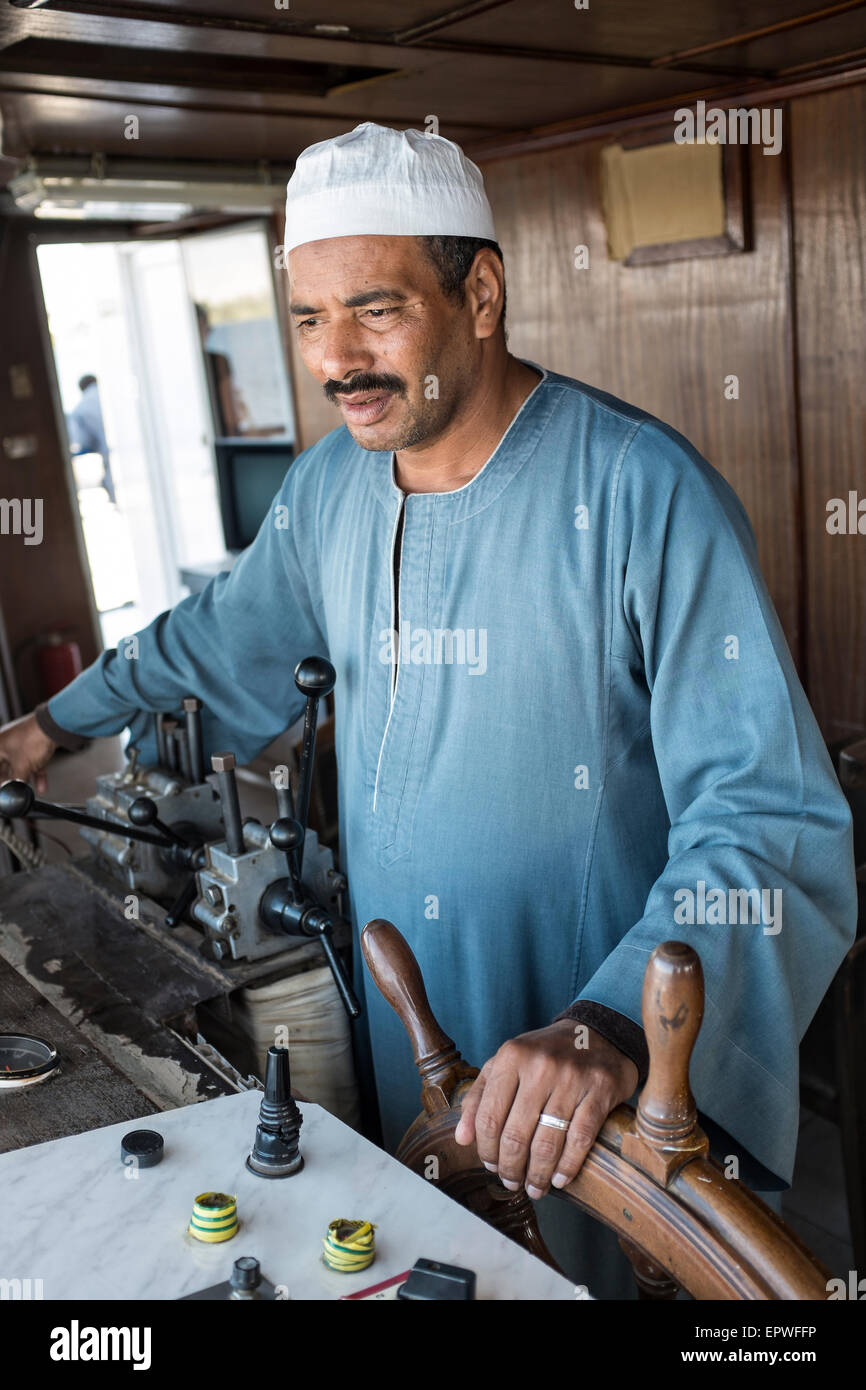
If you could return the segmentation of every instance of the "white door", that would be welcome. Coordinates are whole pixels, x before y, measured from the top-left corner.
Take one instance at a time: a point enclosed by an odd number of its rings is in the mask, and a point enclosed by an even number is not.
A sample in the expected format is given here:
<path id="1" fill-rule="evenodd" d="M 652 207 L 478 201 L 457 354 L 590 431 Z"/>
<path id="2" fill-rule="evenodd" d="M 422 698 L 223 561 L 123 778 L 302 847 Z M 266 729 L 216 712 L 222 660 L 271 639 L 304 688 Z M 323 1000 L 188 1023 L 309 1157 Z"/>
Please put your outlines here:
<path id="1" fill-rule="evenodd" d="M 149 243 L 134 243 L 119 247 L 137 364 L 153 507 L 164 571 L 164 583 L 173 603 L 183 594 L 179 570 L 221 560 L 224 550 L 216 481 L 211 420 L 196 315 L 188 291 L 180 245 L 175 239 Z"/>

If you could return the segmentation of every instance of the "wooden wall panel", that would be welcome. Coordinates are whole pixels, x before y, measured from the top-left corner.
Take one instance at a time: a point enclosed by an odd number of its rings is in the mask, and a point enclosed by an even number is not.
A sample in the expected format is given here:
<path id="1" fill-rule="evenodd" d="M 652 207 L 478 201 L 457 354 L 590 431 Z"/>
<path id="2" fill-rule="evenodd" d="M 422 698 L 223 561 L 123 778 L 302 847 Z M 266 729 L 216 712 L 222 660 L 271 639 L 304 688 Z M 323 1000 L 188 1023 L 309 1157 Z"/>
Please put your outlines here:
<path id="1" fill-rule="evenodd" d="M 747 509 L 757 534 L 762 566 L 795 659 L 801 658 L 798 582 L 799 503 L 790 342 L 789 258 L 783 160 L 751 151 L 754 250 L 746 254 L 629 268 L 608 259 L 599 195 L 600 140 L 487 164 L 484 173 L 507 266 L 509 345 L 519 355 L 606 390 L 652 412 L 684 433 L 734 487 Z M 574 249 L 581 244 L 589 248 L 589 268 L 574 268 Z M 725 399 L 725 377 L 739 378 L 739 400 Z"/>
<path id="2" fill-rule="evenodd" d="M 0 499 L 43 499 L 43 541 L 27 546 L 22 535 L 0 534 L 0 607 L 10 650 L 14 652 L 37 635 L 59 629 L 71 631 L 80 646 L 85 666 L 102 650 L 84 552 L 78 512 L 70 484 L 70 468 L 65 445 L 59 437 L 55 412 L 53 366 L 43 329 L 44 312 L 26 227 L 21 220 L 0 219 L 0 301 L 4 330 L 0 335 L 0 436 L 4 441 L 10 437 L 36 436 L 35 455 L 14 461 L 0 444 Z M 25 367 L 33 390 L 30 396 L 15 395 L 12 368 Z M 35 703 L 36 692 L 26 680 L 20 694 L 24 709 Z"/>
<path id="3" fill-rule="evenodd" d="M 856 492 L 860 501 L 866 500 L 866 84 L 800 99 L 793 106 L 792 152 L 794 229 L 807 593 L 808 658 L 811 700 L 827 737 L 834 741 L 866 730 L 866 534 L 829 534 L 826 528 L 828 500 Z"/>

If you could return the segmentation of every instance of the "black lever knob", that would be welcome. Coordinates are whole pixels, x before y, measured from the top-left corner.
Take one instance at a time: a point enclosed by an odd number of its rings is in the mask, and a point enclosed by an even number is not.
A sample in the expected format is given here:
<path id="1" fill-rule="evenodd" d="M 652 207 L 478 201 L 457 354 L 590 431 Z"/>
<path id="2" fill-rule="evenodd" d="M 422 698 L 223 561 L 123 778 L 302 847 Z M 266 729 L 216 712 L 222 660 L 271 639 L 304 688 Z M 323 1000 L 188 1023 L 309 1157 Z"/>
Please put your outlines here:
<path id="1" fill-rule="evenodd" d="M 268 832 L 273 846 L 281 851 L 287 852 L 297 847 L 304 838 L 304 829 L 297 820 L 290 818 L 282 818 L 275 821 Z"/>
<path id="2" fill-rule="evenodd" d="M 281 849 L 286 855 L 302 843 L 304 835 L 304 829 L 300 821 L 290 816 L 282 816 L 275 820 L 270 829 L 271 844 L 274 845 L 274 849 Z"/>
<path id="3" fill-rule="evenodd" d="M 0 789 L 0 816 L 11 819 L 22 818 L 27 816 L 34 803 L 35 795 L 33 788 L 25 782 L 20 780 L 12 780 L 5 783 Z"/>
<path id="4" fill-rule="evenodd" d="M 299 691 L 308 698 L 319 699 L 331 693 L 336 683 L 336 672 L 332 664 L 324 658 L 313 656 L 300 661 L 294 671 L 295 684 Z"/>
<path id="5" fill-rule="evenodd" d="M 128 808 L 128 818 L 131 824 L 138 827 L 154 826 L 162 834 L 179 845 L 187 846 L 188 842 L 179 832 L 159 819 L 156 803 L 150 798 L 146 796 L 142 796 L 135 799 Z"/>
<path id="6" fill-rule="evenodd" d="M 297 868 L 298 852 L 303 845 L 305 837 L 305 830 L 299 821 L 290 817 L 281 817 L 272 824 L 268 835 L 275 848 L 285 853 L 291 882 L 291 888 L 296 902 L 301 903 L 304 897 L 303 890 Z"/>
<path id="7" fill-rule="evenodd" d="M 132 802 L 128 810 L 128 816 L 131 823 L 142 827 L 155 824 L 158 818 L 156 803 L 150 798 L 142 795 Z"/>

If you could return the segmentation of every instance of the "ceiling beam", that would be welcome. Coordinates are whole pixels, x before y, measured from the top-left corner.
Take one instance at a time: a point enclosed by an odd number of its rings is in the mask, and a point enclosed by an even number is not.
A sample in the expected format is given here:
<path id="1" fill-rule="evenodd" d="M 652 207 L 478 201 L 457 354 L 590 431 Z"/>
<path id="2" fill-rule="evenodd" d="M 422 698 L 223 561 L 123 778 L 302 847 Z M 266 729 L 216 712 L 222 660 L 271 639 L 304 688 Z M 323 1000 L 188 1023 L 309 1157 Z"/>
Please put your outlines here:
<path id="1" fill-rule="evenodd" d="M 725 67 L 698 61 L 699 53 L 744 42 L 755 35 L 818 20 L 866 4 L 866 0 L 849 0 L 793 21 L 783 21 L 762 31 L 735 35 L 698 48 L 655 58 L 584 50 L 560 50 L 530 46 L 425 38 L 464 19 L 514 2 L 510 0 L 481 0 L 451 10 L 426 24 L 395 31 L 354 29 L 336 34 L 335 27 L 285 19 L 265 20 L 206 15 L 140 3 L 129 7 L 92 0 L 55 0 L 50 10 L 15 11 L 22 32 L 52 36 L 51 17 L 69 17 L 68 39 L 102 43 L 102 35 L 93 27 L 76 32 L 74 18 L 106 20 L 136 34 L 127 39 L 119 34 L 117 40 L 147 47 L 147 25 L 159 26 L 152 31 L 154 46 L 170 47 L 166 37 L 173 26 L 180 31 L 198 30 L 202 35 L 224 33 L 259 35 L 273 39 L 290 39 L 314 47 L 313 60 L 358 63 L 411 62 L 420 53 L 478 56 L 573 66 L 593 65 L 651 71 L 660 67 L 674 67 L 685 72 L 740 78 L 774 76 L 773 69 L 748 69 L 739 64 Z M 303 59 L 305 54 L 293 47 L 293 57 Z"/>
<path id="2" fill-rule="evenodd" d="M 848 12 L 864 8 L 866 0 L 842 0 L 844 1 L 805 14 L 778 21 L 756 29 L 742 32 L 653 59 L 653 66 L 662 67 L 681 64 L 692 58 L 724 48 L 740 45 L 793 29 L 822 22 Z"/>
<path id="3" fill-rule="evenodd" d="M 167 96 L 130 94 L 128 88 L 117 92 L 96 91 L 81 78 L 79 87 L 44 85 L 35 85 L 27 80 L 27 75 L 7 74 L 0 73 L 0 94 L 56 98 L 83 102 L 112 103 L 119 105 L 216 114 L 338 123 L 343 127 L 370 119 L 369 112 L 336 110 L 331 107 L 283 107 L 263 103 L 244 105 L 203 97 L 199 100 Z M 468 119 L 457 119 L 448 122 L 450 127 L 492 134 L 504 131 L 508 128 L 501 122 L 484 122 Z M 375 118 L 380 123 L 402 129 L 405 125 L 405 115 L 397 116 L 380 114 Z M 70 79 L 58 76 L 45 81 L 69 83 Z"/>
<path id="4" fill-rule="evenodd" d="M 567 53 L 552 49 L 543 49 L 476 42 L 434 41 L 419 46 L 420 51 L 457 55 L 472 55 L 581 66 L 585 65 L 651 71 L 658 70 L 658 60 L 650 58 L 583 50 L 571 50 Z M 770 77 L 775 70 L 745 68 L 741 65 L 726 65 L 697 62 L 689 62 L 674 70 L 689 73 L 745 78 L 752 75 Z"/>

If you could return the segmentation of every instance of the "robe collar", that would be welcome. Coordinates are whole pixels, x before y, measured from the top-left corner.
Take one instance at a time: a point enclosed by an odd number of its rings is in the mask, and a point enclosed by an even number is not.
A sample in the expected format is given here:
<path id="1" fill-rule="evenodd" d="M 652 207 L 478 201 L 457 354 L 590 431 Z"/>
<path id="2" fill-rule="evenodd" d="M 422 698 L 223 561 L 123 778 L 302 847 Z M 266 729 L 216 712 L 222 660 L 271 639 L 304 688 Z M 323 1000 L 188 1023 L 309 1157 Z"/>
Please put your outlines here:
<path id="1" fill-rule="evenodd" d="M 503 434 L 493 452 L 482 467 L 470 481 L 454 491 L 411 494 L 413 506 L 425 505 L 448 509 L 452 520 L 462 520 L 490 504 L 501 492 L 518 470 L 528 462 L 536 450 L 555 406 L 558 392 L 548 390 L 552 374 L 539 364 L 521 359 L 525 364 L 540 372 L 541 378 L 523 402 Z M 391 514 L 406 496 L 397 485 L 394 476 L 394 455 L 392 451 L 380 451 L 365 455 L 376 494 Z"/>

